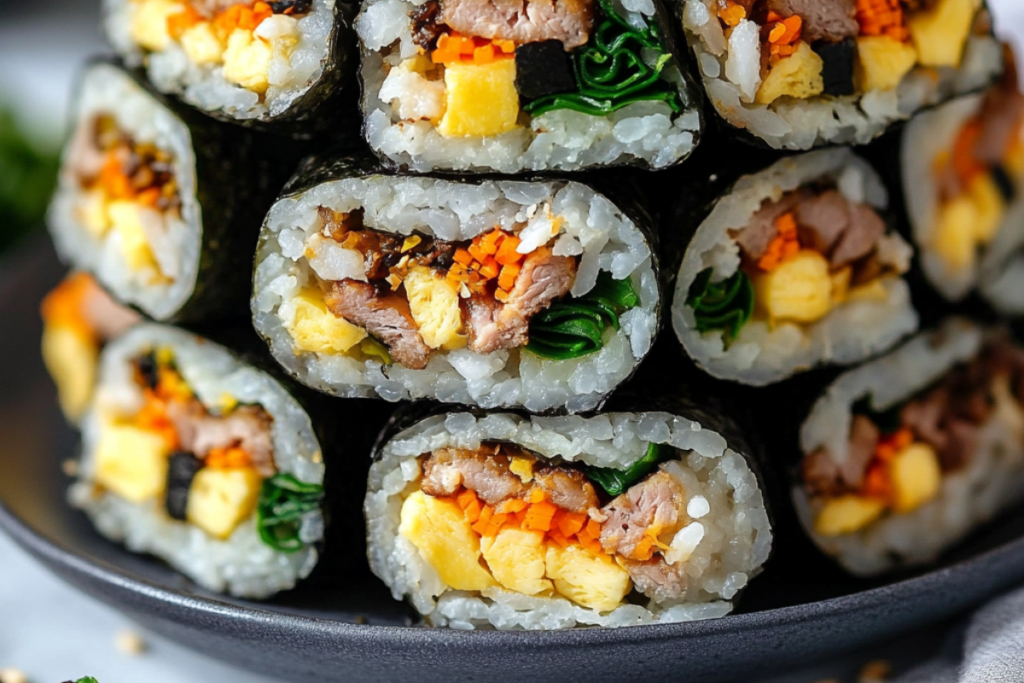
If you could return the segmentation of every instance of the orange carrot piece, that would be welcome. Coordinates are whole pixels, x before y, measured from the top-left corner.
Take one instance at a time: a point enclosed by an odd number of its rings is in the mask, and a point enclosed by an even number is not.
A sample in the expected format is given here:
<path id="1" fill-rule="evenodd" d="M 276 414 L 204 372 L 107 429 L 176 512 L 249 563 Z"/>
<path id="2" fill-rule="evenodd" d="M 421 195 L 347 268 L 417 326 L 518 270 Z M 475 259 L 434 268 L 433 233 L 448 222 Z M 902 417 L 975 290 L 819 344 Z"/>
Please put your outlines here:
<path id="1" fill-rule="evenodd" d="M 216 469 L 223 469 L 245 467 L 252 464 L 251 457 L 245 450 L 238 446 L 227 446 L 212 449 L 207 455 L 205 461 L 205 466 Z"/>
<path id="2" fill-rule="evenodd" d="M 564 535 L 556 529 L 552 529 L 548 535 L 553 541 L 563 548 L 567 547 L 570 543 L 569 538 Z"/>
<path id="3" fill-rule="evenodd" d="M 456 250 L 453 259 L 458 263 L 464 266 L 468 266 L 472 264 L 473 258 L 470 252 L 462 248 Z"/>
<path id="4" fill-rule="evenodd" d="M 502 513 L 508 513 L 513 514 L 528 508 L 528 503 L 521 499 L 514 498 L 502 502 L 497 508 L 497 512 Z"/>
<path id="5" fill-rule="evenodd" d="M 494 257 L 498 263 L 504 265 L 510 265 L 517 264 L 524 256 L 516 251 L 521 242 L 519 237 L 512 235 L 508 235 L 502 241 Z"/>
<path id="6" fill-rule="evenodd" d="M 472 525 L 473 531 L 482 536 L 486 533 L 493 515 L 493 508 L 487 505 L 484 505 L 480 512 L 477 522 Z"/>
<path id="7" fill-rule="evenodd" d="M 528 497 L 529 503 L 538 503 L 543 502 L 548 498 L 543 488 L 535 487 L 530 490 Z"/>
<path id="8" fill-rule="evenodd" d="M 183 11 L 167 16 L 167 29 L 170 36 L 176 40 L 180 38 L 185 31 L 199 23 L 203 18 L 195 8 L 190 5 L 185 5 Z"/>
<path id="9" fill-rule="evenodd" d="M 564 511 L 557 521 L 558 530 L 563 534 L 568 537 L 575 535 L 584 528 L 587 518 L 586 514 Z"/>
<path id="10" fill-rule="evenodd" d="M 498 281 L 499 288 L 507 291 L 513 289 L 521 267 L 517 264 L 503 265 L 502 267 Z"/>
<path id="11" fill-rule="evenodd" d="M 41 315 L 44 321 L 49 324 L 72 327 L 89 338 L 95 340 L 96 334 L 91 325 L 84 315 L 85 302 L 92 291 L 99 291 L 98 286 L 91 276 L 83 272 L 80 272 L 69 276 L 54 289 L 46 295 L 41 304 Z"/>
<path id="12" fill-rule="evenodd" d="M 469 246 L 468 251 L 471 256 L 477 261 L 482 262 L 488 255 L 482 248 L 478 243 L 474 242 Z"/>
<path id="13" fill-rule="evenodd" d="M 600 538 L 602 529 L 601 528 L 601 524 L 594 519 L 588 518 L 586 529 L 590 536 L 596 539 Z"/>
<path id="14" fill-rule="evenodd" d="M 551 525 L 552 519 L 558 510 L 558 507 L 547 501 L 533 504 L 529 508 L 524 523 L 524 527 L 531 530 L 542 531 L 547 531 L 551 529 Z"/>
<path id="15" fill-rule="evenodd" d="M 498 277 L 500 271 L 500 267 L 495 260 L 493 256 L 488 256 L 482 260 L 481 265 L 478 271 L 482 277 L 488 280 Z"/>

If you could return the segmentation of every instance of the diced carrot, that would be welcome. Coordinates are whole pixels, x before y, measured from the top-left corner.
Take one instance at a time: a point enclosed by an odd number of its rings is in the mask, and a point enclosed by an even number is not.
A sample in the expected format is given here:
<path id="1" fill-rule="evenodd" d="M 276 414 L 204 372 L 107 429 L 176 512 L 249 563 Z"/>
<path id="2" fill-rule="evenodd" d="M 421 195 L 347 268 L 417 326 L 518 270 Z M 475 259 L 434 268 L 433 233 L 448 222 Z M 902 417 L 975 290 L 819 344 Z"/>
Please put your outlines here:
<path id="1" fill-rule="evenodd" d="M 152 208 L 156 207 L 161 197 L 161 190 L 156 187 L 151 187 L 137 194 L 136 201 L 139 203 Z"/>
<path id="2" fill-rule="evenodd" d="M 477 261 L 483 261 L 488 255 L 476 241 L 469 246 L 468 251 L 471 256 Z"/>
<path id="3" fill-rule="evenodd" d="M 568 538 L 578 533 L 585 526 L 587 519 L 587 515 L 580 513 L 576 513 L 565 511 L 558 520 L 558 530 Z"/>
<path id="4" fill-rule="evenodd" d="M 781 23 L 776 23 L 774 27 L 769 34 L 768 39 L 770 43 L 778 43 L 786 33 L 786 29 L 785 25 Z"/>
<path id="5" fill-rule="evenodd" d="M 236 468 L 250 466 L 252 463 L 250 455 L 245 450 L 238 446 L 226 446 L 212 449 L 207 455 L 205 462 L 205 466 L 216 469 L 221 469 Z"/>
<path id="6" fill-rule="evenodd" d="M 515 50 L 515 45 L 514 41 L 510 40 L 502 40 L 498 41 L 494 41 L 494 43 L 503 53 L 508 54 L 514 54 Z"/>
<path id="7" fill-rule="evenodd" d="M 186 4 L 183 10 L 167 17 L 167 29 L 170 36 L 176 40 L 180 38 L 185 31 L 202 21 L 203 17 L 194 7 Z"/>
<path id="8" fill-rule="evenodd" d="M 569 539 L 559 531 L 556 529 L 554 529 L 549 532 L 548 536 L 556 543 L 563 548 L 567 547 L 570 543 Z"/>
<path id="9" fill-rule="evenodd" d="M 99 174 L 99 184 L 111 199 L 130 199 L 133 195 L 130 179 L 123 172 L 120 159 L 114 154 L 109 154 Z"/>
<path id="10" fill-rule="evenodd" d="M 860 35 L 870 36 L 885 35 L 904 42 L 909 38 L 909 34 L 900 0 L 856 0 L 856 11 L 855 16 L 860 28 Z"/>
<path id="11" fill-rule="evenodd" d="M 98 286 L 90 275 L 80 272 L 69 276 L 63 281 L 43 299 L 41 306 L 41 316 L 47 324 L 71 327 L 88 338 L 95 340 L 96 333 L 84 314 L 85 302 L 91 291 L 98 291 Z"/>
<path id="12" fill-rule="evenodd" d="M 747 17 L 747 13 L 743 6 L 739 5 L 731 0 L 728 0 L 725 7 L 718 11 L 719 18 L 729 27 L 736 27 L 741 21 Z"/>
<path id="13" fill-rule="evenodd" d="M 879 462 L 869 467 L 862 486 L 862 493 L 867 497 L 881 499 L 887 502 L 891 497 L 891 487 L 887 471 L 883 464 Z"/>
<path id="14" fill-rule="evenodd" d="M 502 502 L 497 508 L 497 512 L 502 513 L 513 514 L 526 509 L 528 507 L 528 503 L 522 499 L 514 498 Z"/>
<path id="15" fill-rule="evenodd" d="M 509 292 L 513 288 L 521 268 L 518 264 L 509 264 L 502 267 L 498 282 L 498 287 Z"/>
<path id="16" fill-rule="evenodd" d="M 766 18 L 768 22 L 777 22 L 782 20 L 784 18 L 779 13 L 773 10 L 769 10 Z"/>
<path id="17" fill-rule="evenodd" d="M 780 41 L 778 41 L 786 44 L 790 44 L 798 40 L 801 34 L 803 21 L 799 15 L 794 15 L 783 20 L 782 24 L 785 28 L 785 32 Z"/>
<path id="18" fill-rule="evenodd" d="M 473 501 L 468 504 L 464 509 L 464 513 L 467 520 L 471 525 L 479 519 L 482 508 L 482 505 L 478 498 L 474 497 Z"/>
<path id="19" fill-rule="evenodd" d="M 528 501 L 531 503 L 539 503 L 545 501 L 547 498 L 545 491 L 541 488 L 537 487 L 533 487 L 530 491 L 528 495 Z"/>
<path id="20" fill-rule="evenodd" d="M 800 248 L 797 226 L 795 217 L 790 211 L 776 218 L 776 226 L 778 233 L 769 244 L 768 248 L 758 261 L 758 266 L 762 271 L 770 272 L 775 269 L 784 261 L 798 252 Z"/>
<path id="21" fill-rule="evenodd" d="M 496 254 L 498 250 L 498 244 L 508 237 L 506 233 L 499 229 L 495 229 L 478 237 L 478 244 L 485 254 L 492 255 Z"/>
<path id="22" fill-rule="evenodd" d="M 478 272 L 486 279 L 490 280 L 498 277 L 500 271 L 500 267 L 495 260 L 493 256 L 487 256 L 482 262 Z"/>
<path id="23" fill-rule="evenodd" d="M 464 249 L 460 248 L 456 250 L 453 259 L 458 263 L 464 266 L 469 266 L 473 261 L 473 257 L 470 252 Z"/>
<path id="24" fill-rule="evenodd" d="M 502 265 L 511 265 L 516 264 L 525 257 L 516 251 L 521 242 L 519 237 L 512 235 L 506 235 L 502 241 L 495 255 L 496 261 Z"/>
<path id="25" fill-rule="evenodd" d="M 213 25 L 221 40 L 226 40 L 229 35 L 238 27 L 242 19 L 242 13 L 252 11 L 242 5 L 232 5 L 215 16 L 213 20 Z"/>
<path id="26" fill-rule="evenodd" d="M 548 531 L 551 527 L 551 522 L 554 515 L 558 510 L 557 506 L 549 502 L 544 501 L 530 505 L 524 523 L 524 527 L 531 530 L 542 531 Z"/>
<path id="27" fill-rule="evenodd" d="M 510 296 L 510 293 L 504 289 L 498 288 L 495 292 L 495 299 L 500 302 L 504 303 L 507 302 Z"/>
<path id="28" fill-rule="evenodd" d="M 494 511 L 490 506 L 484 505 L 481 510 L 477 521 L 471 527 L 476 533 L 482 536 L 484 536 L 490 524 Z"/>

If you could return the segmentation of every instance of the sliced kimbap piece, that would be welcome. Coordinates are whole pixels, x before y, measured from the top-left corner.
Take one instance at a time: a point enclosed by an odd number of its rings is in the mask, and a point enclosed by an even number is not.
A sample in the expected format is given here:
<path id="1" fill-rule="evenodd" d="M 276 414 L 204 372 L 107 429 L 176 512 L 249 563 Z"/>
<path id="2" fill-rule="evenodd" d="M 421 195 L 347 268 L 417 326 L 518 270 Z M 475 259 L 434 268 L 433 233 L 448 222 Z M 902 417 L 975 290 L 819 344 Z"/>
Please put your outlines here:
<path id="1" fill-rule="evenodd" d="M 102 535 L 124 544 L 131 551 L 158 556 L 206 589 L 242 597 L 263 598 L 291 587 L 313 570 L 324 531 L 322 508 L 324 474 L 323 447 L 307 412 L 282 384 L 208 339 L 166 326 L 142 323 L 104 348 L 95 399 L 83 423 L 83 457 L 70 496 L 73 503 L 86 512 Z"/>
<path id="2" fill-rule="evenodd" d="M 370 473 L 365 508 L 371 568 L 387 584 L 396 599 L 408 599 L 430 625 L 458 628 L 557 629 L 588 625 L 612 627 L 721 617 L 730 612 L 740 590 L 759 573 L 772 547 L 772 533 L 761 486 L 744 444 L 682 414 L 658 411 L 549 418 L 502 413 L 447 413 L 423 419 L 402 429 L 400 420 L 382 435 Z"/>
<path id="3" fill-rule="evenodd" d="M 60 407 L 69 421 L 77 423 L 91 403 L 98 369 L 100 351 L 104 345 L 140 321 L 141 317 L 135 311 L 119 304 L 87 273 L 77 272 L 69 275 L 43 299 L 40 312 L 43 320 L 42 353 L 45 366 L 57 387 Z"/>
<path id="4" fill-rule="evenodd" d="M 151 91 L 137 75 L 113 63 L 101 61 L 86 67 L 75 106 L 72 136 L 64 151 L 57 189 L 47 219 L 60 258 L 73 267 L 90 273 L 117 299 L 160 321 L 190 321 L 221 314 L 244 314 L 248 292 L 249 264 L 263 216 L 298 161 L 294 151 L 283 151 L 272 138 L 214 121 Z"/>
<path id="5" fill-rule="evenodd" d="M 689 357 L 714 377 L 760 386 L 777 382 L 821 364 L 852 364 L 885 350 L 916 329 L 919 321 L 903 276 L 909 269 L 912 251 L 906 242 L 886 225 L 883 215 L 888 203 L 887 191 L 871 167 L 847 148 L 819 151 L 783 159 L 761 172 L 740 178 L 717 202 L 697 228 L 684 253 L 672 305 L 673 326 Z"/>
<path id="6" fill-rule="evenodd" d="M 659 327 L 659 286 L 643 215 L 578 182 L 490 180 L 473 182 L 362 171 L 347 160 L 310 175 L 321 163 L 313 159 L 268 214 L 257 251 L 252 306 L 255 328 L 267 341 L 276 360 L 302 382 L 325 393 L 346 397 L 380 397 L 391 401 L 424 398 L 488 407 L 524 407 L 533 411 L 586 411 L 597 407 L 611 391 L 629 377 L 650 348 Z"/>
<path id="7" fill-rule="evenodd" d="M 859 575 L 875 575 L 901 567 L 929 563 L 976 528 L 1024 496 L 1024 351 L 1001 331 L 981 329 L 962 319 L 951 319 L 938 329 L 918 336 L 890 354 L 839 376 L 821 395 L 800 430 L 801 463 L 799 484 L 792 490 L 799 517 L 816 544 L 849 571 Z"/>
<path id="8" fill-rule="evenodd" d="M 108 40 L 130 67 L 144 66 L 148 77 L 159 91 L 179 96 L 189 104 L 217 118 L 247 124 L 270 126 L 298 135 L 311 134 L 337 120 L 339 102 L 345 94 L 355 101 L 355 50 L 346 3 L 333 0 L 287 0 L 267 2 L 248 0 L 104 0 L 104 27 Z"/>
<path id="9" fill-rule="evenodd" d="M 371 149 L 390 165 L 417 172 L 449 170 L 513 173 L 529 170 L 575 170 L 605 166 L 631 165 L 660 170 L 683 161 L 696 145 L 703 127 L 699 101 L 676 52 L 667 12 L 657 1 L 569 0 L 498 4 L 487 0 L 367 0 L 355 24 L 361 43 L 364 129 Z"/>
<path id="10" fill-rule="evenodd" d="M 708 98 L 719 116 L 730 125 L 776 149 L 806 150 L 825 144 L 863 144 L 882 134 L 894 122 L 908 118 L 918 110 L 985 87 L 1002 69 L 1002 52 L 992 32 L 992 19 L 984 0 L 682 0 L 682 23 Z"/>

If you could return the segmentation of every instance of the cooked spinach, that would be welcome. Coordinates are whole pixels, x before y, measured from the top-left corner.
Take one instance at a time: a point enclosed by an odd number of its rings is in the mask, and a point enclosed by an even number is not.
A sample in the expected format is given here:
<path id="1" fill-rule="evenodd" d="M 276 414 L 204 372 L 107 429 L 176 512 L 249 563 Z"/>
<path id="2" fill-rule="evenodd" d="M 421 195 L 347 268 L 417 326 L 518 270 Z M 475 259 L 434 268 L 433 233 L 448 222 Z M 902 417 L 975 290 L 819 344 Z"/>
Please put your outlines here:
<path id="1" fill-rule="evenodd" d="M 299 537 L 302 519 L 306 514 L 318 510 L 325 494 L 321 485 L 302 482 L 289 474 L 278 474 L 265 480 L 262 485 L 257 507 L 257 525 L 260 537 L 265 544 L 278 551 L 288 553 L 296 552 L 305 545 Z"/>
<path id="2" fill-rule="evenodd" d="M 646 453 L 643 457 L 625 470 L 603 467 L 587 466 L 583 467 L 584 472 L 591 481 L 599 486 L 609 495 L 614 497 L 622 494 L 631 486 L 651 472 L 662 462 L 672 457 L 672 448 L 662 444 L 649 443 Z"/>
<path id="3" fill-rule="evenodd" d="M 702 333 L 713 330 L 720 330 L 724 332 L 727 342 L 735 339 L 753 314 L 754 304 L 754 290 L 750 279 L 744 271 L 739 270 L 729 278 L 720 282 L 712 282 L 713 269 L 708 268 L 700 272 L 690 287 L 686 305 L 694 310 L 697 330 Z"/>

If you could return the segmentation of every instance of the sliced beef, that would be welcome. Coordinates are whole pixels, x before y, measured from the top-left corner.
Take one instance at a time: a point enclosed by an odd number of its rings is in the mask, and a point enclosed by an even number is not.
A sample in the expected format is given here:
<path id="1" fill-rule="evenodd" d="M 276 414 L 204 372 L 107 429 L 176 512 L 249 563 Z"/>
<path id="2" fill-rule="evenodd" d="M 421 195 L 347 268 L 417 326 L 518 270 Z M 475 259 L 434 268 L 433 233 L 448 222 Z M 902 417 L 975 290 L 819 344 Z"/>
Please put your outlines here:
<path id="1" fill-rule="evenodd" d="M 980 136 L 975 144 L 974 153 L 977 160 L 985 165 L 997 165 L 1001 164 L 1014 139 L 1019 136 L 1024 115 L 1024 96 L 1015 83 L 1011 85 L 1001 85 L 990 90 L 986 96 L 981 111 L 982 126 Z"/>
<path id="2" fill-rule="evenodd" d="M 886 227 L 885 223 L 875 210 L 868 205 L 856 203 L 850 203 L 850 221 L 847 229 L 830 255 L 830 263 L 833 268 L 839 268 L 867 256 L 874 250 L 879 238 L 885 233 Z"/>
<path id="3" fill-rule="evenodd" d="M 593 21 L 593 0 L 442 0 L 442 22 L 462 35 L 502 40 L 512 40 L 519 44 L 549 40 L 558 40 L 569 50 L 583 45 L 587 42 Z"/>
<path id="4" fill-rule="evenodd" d="M 273 446 L 271 432 L 272 418 L 263 409 L 256 406 L 240 406 L 226 415 L 210 415 L 197 399 L 185 403 L 173 402 L 167 403 L 167 412 L 179 437 L 181 449 L 195 454 L 197 458 L 204 459 L 213 449 L 235 446 L 242 448 L 249 456 L 254 466 L 264 478 L 273 476 L 277 470 L 273 457 Z"/>
<path id="5" fill-rule="evenodd" d="M 814 248 L 824 254 L 828 255 L 850 225 L 850 205 L 846 198 L 836 190 L 828 190 L 820 194 L 801 201 L 795 208 L 795 216 L 798 224 L 801 244 Z"/>
<path id="6" fill-rule="evenodd" d="M 859 32 L 859 25 L 855 18 L 856 7 L 855 0 L 768 0 L 767 7 L 785 17 L 799 15 L 802 20 L 802 39 L 808 43 L 813 43 L 818 41 L 837 42 L 849 37 L 856 37 Z"/>
<path id="7" fill-rule="evenodd" d="M 436 496 L 452 496 L 462 487 L 473 491 L 488 504 L 494 506 L 508 499 L 521 496 L 527 490 L 520 478 L 509 469 L 510 458 L 494 447 L 484 444 L 478 451 L 454 448 L 443 448 L 433 451 L 424 462 L 421 488 L 425 494 Z"/>
<path id="8" fill-rule="evenodd" d="M 793 210 L 803 200 L 809 196 L 805 191 L 786 193 L 780 200 L 774 202 L 766 201 L 762 206 L 751 218 L 747 226 L 732 234 L 747 261 L 756 262 L 764 255 L 773 239 L 779 234 L 775 223 L 780 216 Z"/>
<path id="9" fill-rule="evenodd" d="M 662 555 L 657 555 L 646 561 L 623 560 L 622 565 L 629 574 L 635 588 L 649 598 L 657 602 L 683 597 L 687 586 L 687 577 L 684 571 L 685 563 L 679 563 L 674 566 L 667 564 Z"/>
<path id="10" fill-rule="evenodd" d="M 544 467 L 534 473 L 533 485 L 544 490 L 549 501 L 562 508 L 577 513 L 585 513 L 590 509 L 596 507 L 600 504 L 594 488 L 581 471 L 562 467 Z"/>
<path id="11" fill-rule="evenodd" d="M 667 472 L 659 471 L 632 487 L 625 493 L 615 498 L 599 512 L 607 519 L 602 526 L 601 541 L 602 547 L 610 554 L 617 553 L 628 559 L 642 561 L 650 559 L 651 551 L 643 551 L 638 547 L 649 529 L 654 528 L 658 534 L 677 531 L 685 496 L 682 485 Z"/>
<path id="12" fill-rule="evenodd" d="M 412 21 L 412 34 L 414 43 L 429 53 L 434 50 L 441 34 L 446 31 L 441 19 L 441 3 L 437 0 L 430 0 L 414 8 L 409 14 Z"/>
<path id="13" fill-rule="evenodd" d="M 425 368 L 429 360 L 431 350 L 423 341 L 413 320 L 407 299 L 395 293 L 382 294 L 371 284 L 350 280 L 344 280 L 333 283 L 324 300 L 328 309 L 335 315 L 364 328 L 387 345 L 391 356 L 405 367 L 418 370 Z"/>
<path id="14" fill-rule="evenodd" d="M 820 449 L 810 454 L 803 462 L 803 476 L 806 488 L 814 494 L 833 496 L 860 489 L 868 466 L 872 459 L 880 436 L 879 429 L 870 419 L 862 415 L 854 415 L 852 421 L 846 461 L 840 466 L 825 449 Z"/>
<path id="15" fill-rule="evenodd" d="M 527 344 L 530 317 L 549 307 L 554 300 L 568 293 L 572 286 L 576 272 L 576 261 L 570 257 L 554 256 L 549 249 L 541 248 L 530 254 L 525 260 L 506 303 L 501 304 L 486 296 L 474 296 L 464 302 L 466 319 L 469 330 L 469 348 L 476 353 L 492 353 L 498 350 L 518 347 Z"/>

